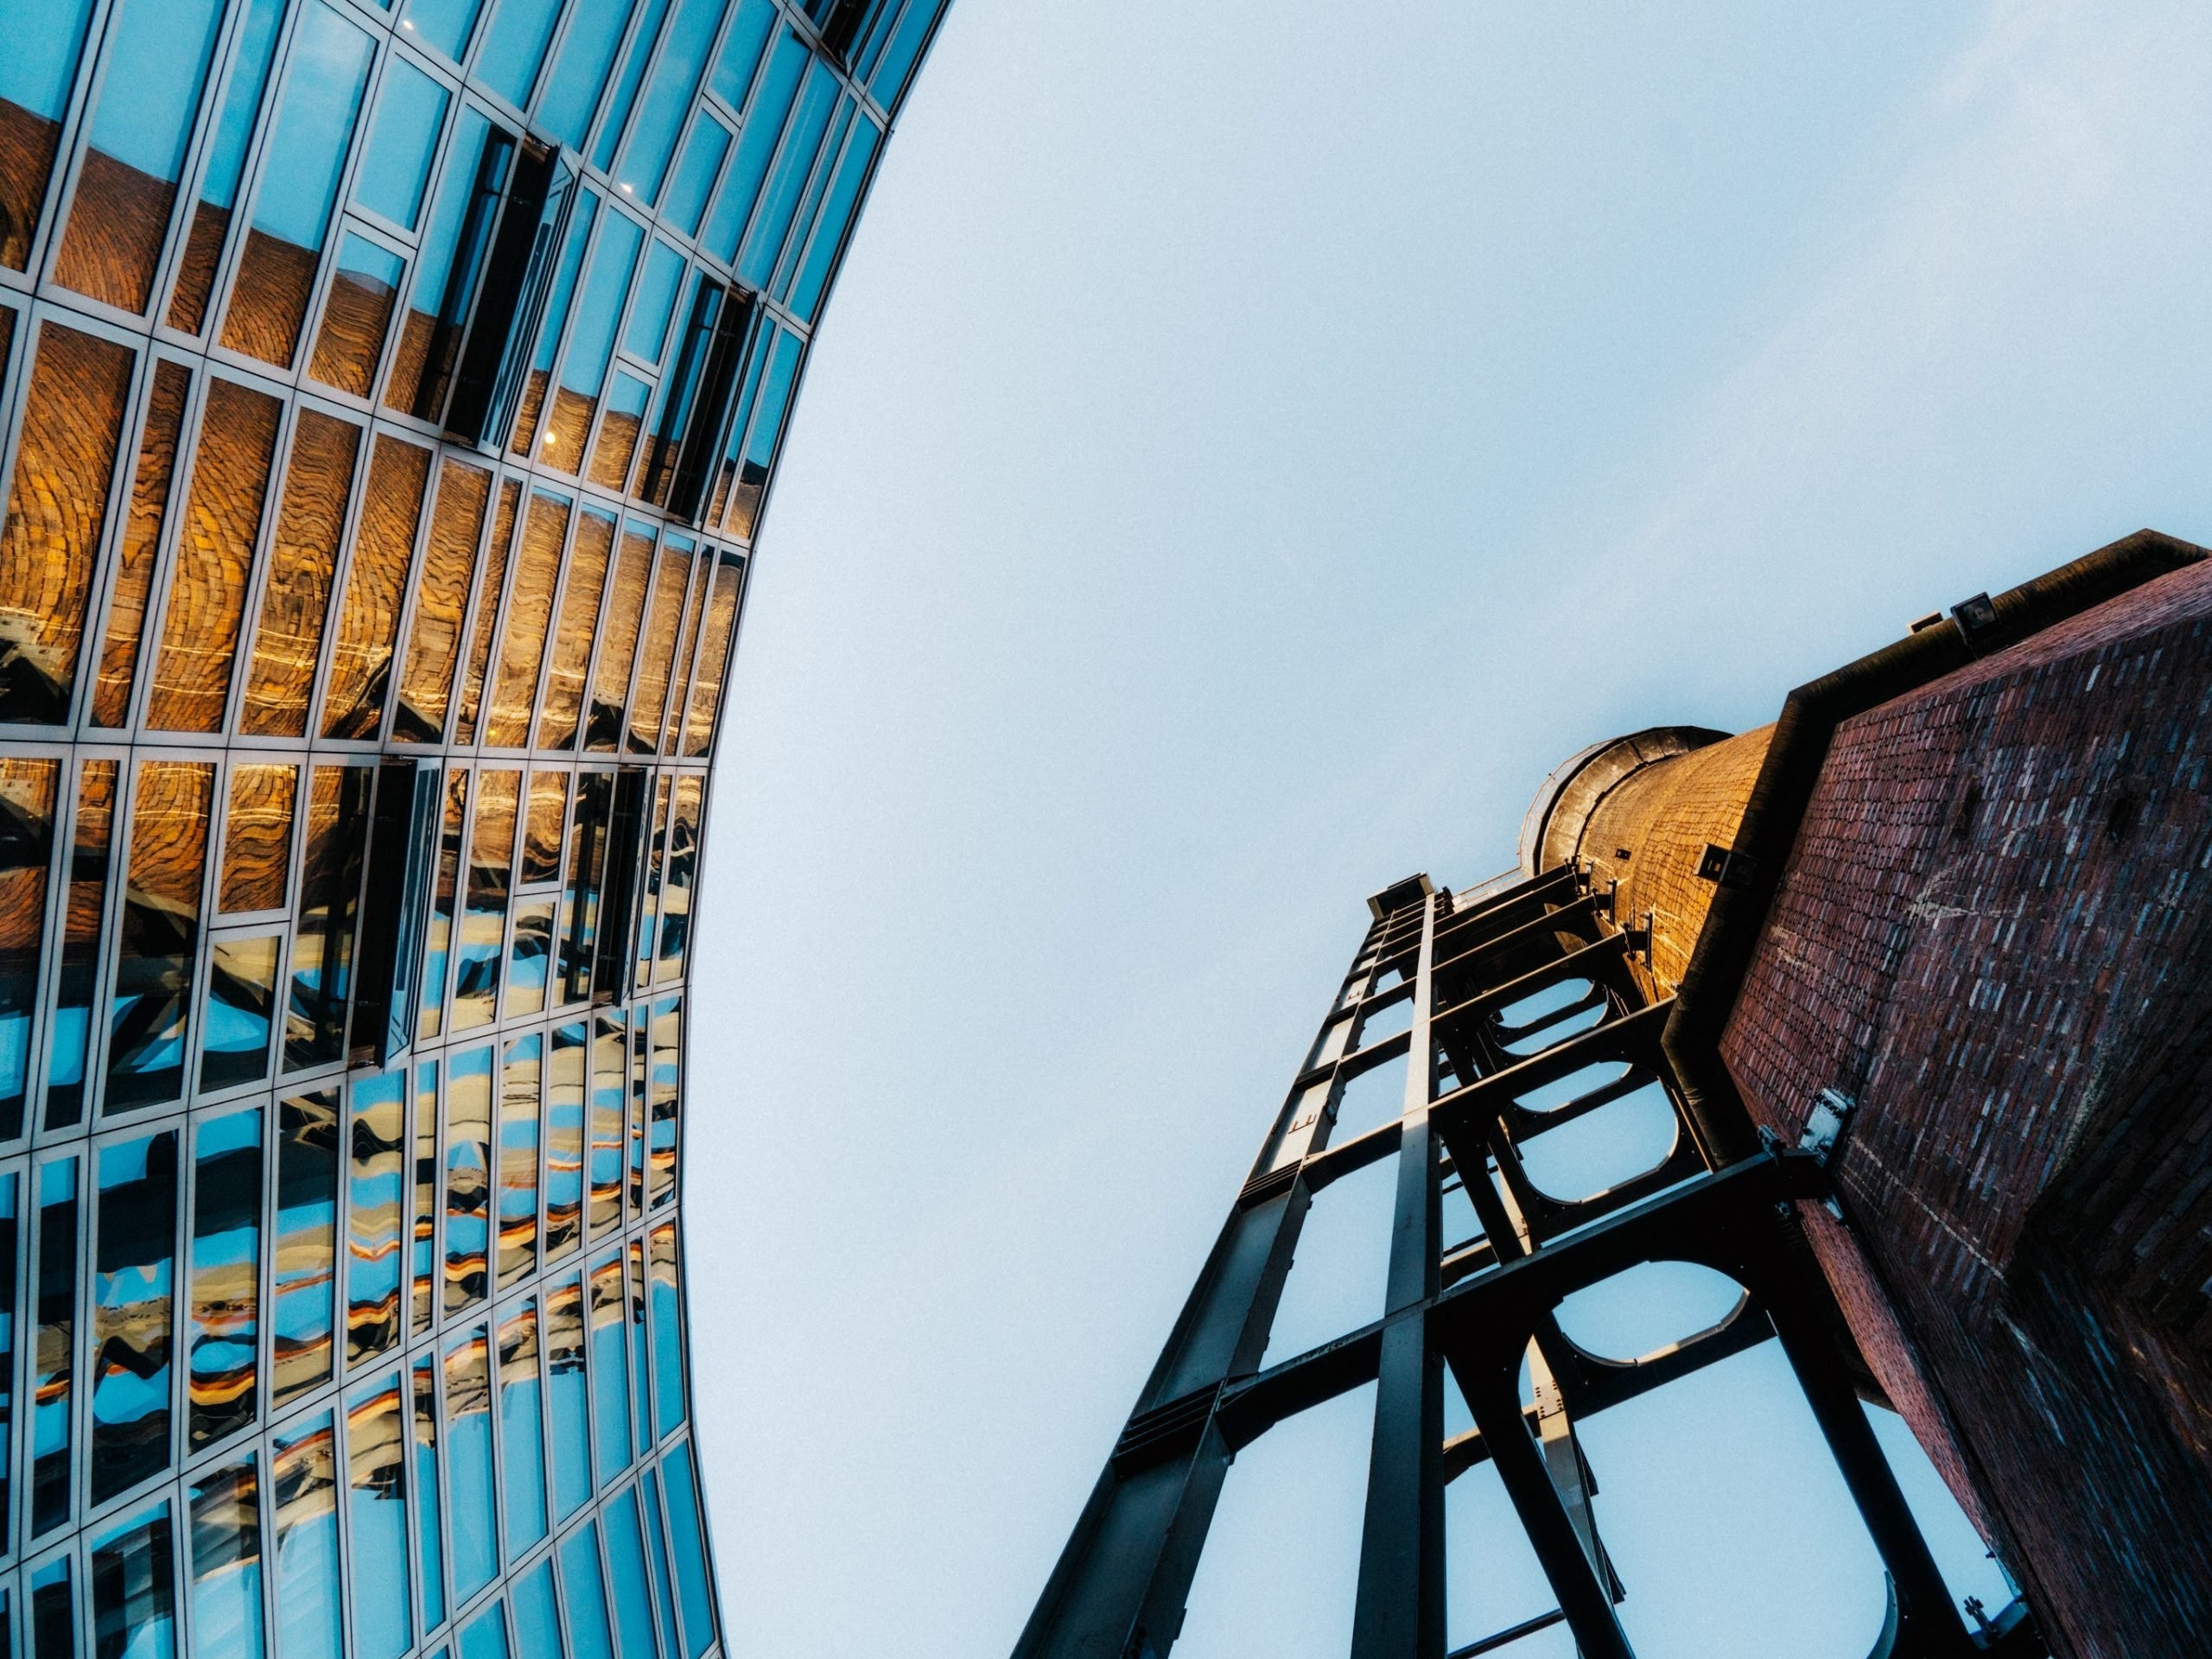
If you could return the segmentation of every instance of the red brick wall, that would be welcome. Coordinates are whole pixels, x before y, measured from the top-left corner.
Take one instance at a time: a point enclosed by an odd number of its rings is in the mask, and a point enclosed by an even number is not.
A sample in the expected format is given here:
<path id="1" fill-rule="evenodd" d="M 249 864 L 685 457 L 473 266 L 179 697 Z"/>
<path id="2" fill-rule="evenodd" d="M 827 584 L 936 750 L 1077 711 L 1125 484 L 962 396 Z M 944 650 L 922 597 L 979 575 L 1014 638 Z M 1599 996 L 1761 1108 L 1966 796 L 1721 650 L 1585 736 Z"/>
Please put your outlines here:
<path id="1" fill-rule="evenodd" d="M 2065 1654 L 2122 1659 L 2212 1651 L 2212 566 L 2173 574 L 1842 726 L 1810 804 L 1722 1049 L 1758 1119 L 1794 1141 L 1818 1091 L 1835 1086 L 1860 1103 L 1839 1161 L 1840 1187 L 1857 1235 L 1821 1226 L 1815 1239 L 1872 1363 L 1964 1497 L 1980 1507 Z"/>

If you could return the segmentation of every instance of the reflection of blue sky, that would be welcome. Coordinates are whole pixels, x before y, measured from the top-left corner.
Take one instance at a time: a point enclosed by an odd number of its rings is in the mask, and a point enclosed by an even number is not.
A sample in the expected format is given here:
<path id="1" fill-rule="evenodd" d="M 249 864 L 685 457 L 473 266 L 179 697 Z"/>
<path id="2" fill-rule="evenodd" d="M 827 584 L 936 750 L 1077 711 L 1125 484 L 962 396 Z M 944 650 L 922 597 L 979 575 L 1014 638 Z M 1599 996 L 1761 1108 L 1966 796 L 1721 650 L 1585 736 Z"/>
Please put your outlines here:
<path id="1" fill-rule="evenodd" d="M 267 234 L 306 248 L 321 247 L 373 52 L 367 33 L 343 19 L 320 0 L 312 0 L 294 34 L 281 105 L 265 145 L 270 159 L 255 204 L 254 226 Z"/>
<path id="2" fill-rule="evenodd" d="M 420 209 L 433 151 L 448 102 L 448 93 L 436 81 L 396 54 L 391 61 L 378 99 L 367 149 L 354 183 L 355 200 L 407 229 L 413 230 Z"/>
<path id="3" fill-rule="evenodd" d="M 91 9 L 91 0 L 77 0 L 75 4 L 48 0 L 43 3 L 12 10 L 8 20 L 7 51 L 0 52 L 0 98 L 50 119 L 58 118 L 68 96 Z"/>
<path id="4" fill-rule="evenodd" d="M 224 10 L 219 0 L 124 0 L 118 21 L 110 26 L 113 45 L 91 138 L 93 145 L 111 156 L 167 181 L 177 178 Z"/>

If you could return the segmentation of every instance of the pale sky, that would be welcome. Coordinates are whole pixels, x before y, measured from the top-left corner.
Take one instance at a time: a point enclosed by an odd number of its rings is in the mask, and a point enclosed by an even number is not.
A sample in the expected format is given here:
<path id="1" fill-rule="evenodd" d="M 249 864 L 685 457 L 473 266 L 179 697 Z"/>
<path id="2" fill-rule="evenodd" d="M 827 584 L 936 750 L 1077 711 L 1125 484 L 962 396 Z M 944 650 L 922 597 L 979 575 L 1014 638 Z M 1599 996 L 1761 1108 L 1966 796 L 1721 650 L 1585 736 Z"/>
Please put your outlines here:
<path id="1" fill-rule="evenodd" d="M 760 543 L 709 833 L 691 1039 L 686 1202 L 697 1408 L 734 1652 L 971 1659 L 1011 1648 L 1363 931 L 1366 893 L 1415 869 L 1465 887 L 1510 864 L 1517 821 L 1546 770 L 1586 741 L 1654 723 L 1761 724 L 1792 686 L 1890 640 L 1920 614 L 2033 575 L 2144 524 L 2212 542 L 2212 294 L 2203 200 L 2212 154 L 2212 11 L 2184 3 L 1794 6 L 1311 0 L 957 0 L 891 145 L 821 334 Z M 1600 1527 L 1630 1586 L 1622 1616 L 1643 1656 L 1772 1653 L 1859 1659 L 1881 1609 L 1872 1560 L 1770 1346 L 1588 1426 Z M 1239 1457 L 1178 1656 L 1338 1656 L 1363 1459 L 1363 1393 L 1287 1424 Z M 1454 1643 L 1549 1606 L 1482 1488 L 1457 1484 L 1451 1524 Z M 1957 1586 L 1994 1601 L 1986 1570 L 1906 1458 Z M 1358 1284 L 1331 1286 L 1310 1243 L 1292 1289 L 1357 1324 Z M 1592 1319 L 1694 1307 L 1699 1287 L 1662 1285 Z M 1756 1573 L 1713 1570 L 1753 1539 Z"/>

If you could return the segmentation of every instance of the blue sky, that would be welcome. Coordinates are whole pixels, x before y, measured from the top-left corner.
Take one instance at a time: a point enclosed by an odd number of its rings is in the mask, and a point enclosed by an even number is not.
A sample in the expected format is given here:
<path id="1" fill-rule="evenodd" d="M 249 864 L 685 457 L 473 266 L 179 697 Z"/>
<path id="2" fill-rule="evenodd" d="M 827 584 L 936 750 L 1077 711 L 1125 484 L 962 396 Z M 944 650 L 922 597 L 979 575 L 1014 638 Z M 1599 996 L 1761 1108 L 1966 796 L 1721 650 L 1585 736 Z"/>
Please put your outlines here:
<path id="1" fill-rule="evenodd" d="M 1010 1647 L 1364 926 L 1363 895 L 1415 868 L 1465 887 L 1509 865 L 1518 818 L 1546 770 L 1588 741 L 1660 721 L 1742 728 L 1772 717 L 1788 688 L 1891 639 L 1923 613 L 2031 575 L 2143 524 L 2212 541 L 2203 162 L 2212 149 L 2212 14 L 2181 3 L 1647 7 L 1546 3 L 957 0 L 876 182 L 810 371 L 762 537 L 713 805 L 692 1035 L 688 1203 L 699 1417 L 734 1644 L 777 1655 L 985 1656 Z M 1623 1616 L 1644 1655 L 1735 1653 L 1864 1654 L 1880 1607 L 1871 1562 L 1770 1346 L 1588 1427 L 1601 1525 L 1630 1586 Z M 1357 1399 L 1288 1425 L 1240 1457 L 1179 1659 L 1263 1650 L 1255 1618 L 1288 1632 L 1272 1654 L 1336 1653 L 1328 1590 L 1357 1523 Z M 1481 1485 L 1453 1489 L 1453 1637 L 1536 1611 L 1524 1561 Z M 1748 1587 L 1698 1555 L 1751 1538 L 1761 1560 Z M 1627 1299 L 1689 1317 L 1696 1286 Z"/>

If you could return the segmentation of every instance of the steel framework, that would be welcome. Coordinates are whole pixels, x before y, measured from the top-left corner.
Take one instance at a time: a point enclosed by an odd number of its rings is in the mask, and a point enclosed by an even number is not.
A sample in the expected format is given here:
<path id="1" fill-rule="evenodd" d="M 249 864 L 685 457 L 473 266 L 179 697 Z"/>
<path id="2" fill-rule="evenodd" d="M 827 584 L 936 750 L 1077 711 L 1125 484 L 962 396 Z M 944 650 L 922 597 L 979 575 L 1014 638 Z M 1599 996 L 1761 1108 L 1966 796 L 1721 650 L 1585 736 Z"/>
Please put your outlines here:
<path id="1" fill-rule="evenodd" d="M 1615 920 L 1611 891 L 1593 891 L 1584 870 L 1560 867 L 1529 880 L 1503 878 L 1457 897 L 1414 875 L 1369 899 L 1373 922 L 1015 1649 L 1016 1659 L 1163 1659 L 1180 1630 L 1187 1594 L 1232 1456 L 1286 1417 L 1370 1382 L 1377 1384 L 1351 1649 L 1353 1659 L 1472 1659 L 1563 1621 L 1586 1659 L 1630 1659 L 1616 1606 L 1625 1593 L 1597 1533 L 1577 1422 L 1770 1338 L 1777 1339 L 1886 1569 L 1890 1611 L 1872 1659 L 2041 1651 L 2018 1605 L 1973 1634 L 1964 1626 L 1858 1401 L 1872 1382 L 1805 1241 L 1795 1205 L 1828 1196 L 1821 1152 L 1773 1146 L 1728 1160 L 1689 1112 L 1659 1040 L 1672 1001 L 1648 997 L 1635 968 L 1649 937 Z M 1315 1195 L 1337 1179 L 1395 1154 L 1398 1176 L 1382 1317 L 1319 1347 L 1260 1370 L 1301 1226 Z M 1446 1483 L 1485 1459 L 1492 1462 L 1558 1602 L 1555 1611 L 1446 1653 L 1444 1493 Z M 1689 1261 L 1727 1274 L 1744 1293 L 1721 1323 L 1650 1357 L 1626 1363 L 1592 1354 L 1564 1334 L 1554 1313 L 1562 1298 L 1642 1262 Z M 1553 1198 L 1528 1176 L 1521 1150 L 1536 1137 L 1657 1082 L 1676 1124 L 1673 1148 L 1655 1167 L 1581 1201 Z M 1395 1122 L 1332 1145 L 1347 1084 L 1405 1056 L 1404 1109 Z M 1595 1064 L 1624 1064 L 1618 1077 L 1547 1110 L 1529 1097 Z M 1483 1230 L 1468 1242 L 1442 1236 L 1443 1199 L 1463 1186 Z M 1446 1439 L 1446 1387 L 1460 1389 L 1476 1427 Z M 1365 1042 L 1363 1030 L 1410 1003 L 1410 1026 Z"/>

